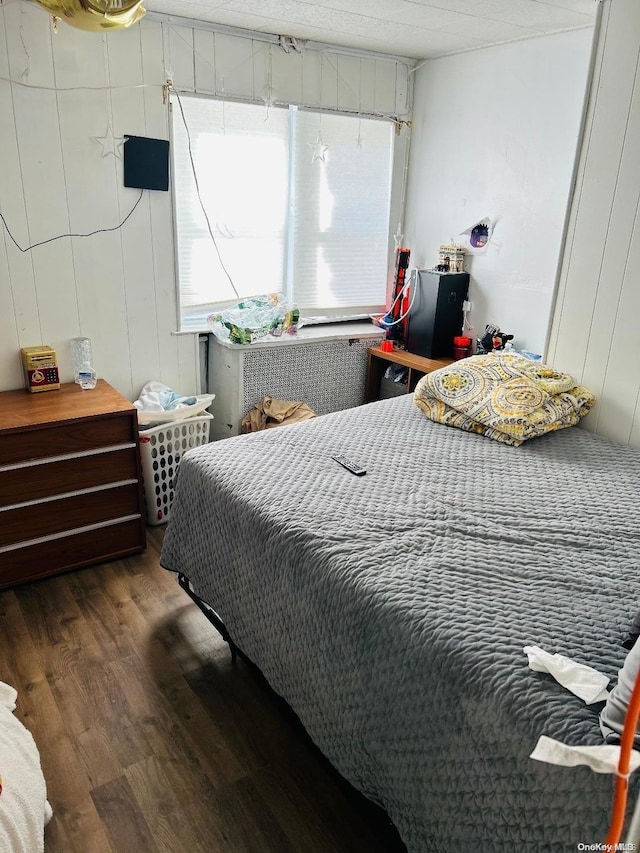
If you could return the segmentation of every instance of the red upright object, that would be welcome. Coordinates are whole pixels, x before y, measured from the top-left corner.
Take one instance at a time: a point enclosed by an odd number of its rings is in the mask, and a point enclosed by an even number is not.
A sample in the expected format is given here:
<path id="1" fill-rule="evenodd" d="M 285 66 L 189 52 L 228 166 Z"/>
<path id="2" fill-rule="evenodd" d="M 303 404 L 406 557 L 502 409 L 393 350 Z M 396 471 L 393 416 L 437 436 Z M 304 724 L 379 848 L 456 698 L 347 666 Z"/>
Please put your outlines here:
<path id="1" fill-rule="evenodd" d="M 397 248 L 395 265 L 394 284 L 392 295 L 391 306 L 387 316 L 392 320 L 397 320 L 405 315 L 408 303 L 406 292 L 402 298 L 400 295 L 406 283 L 406 273 L 409 263 L 410 253 L 410 249 L 406 248 Z M 399 346 L 404 345 L 405 339 L 405 322 L 404 320 L 389 327 L 386 338 L 392 340 Z"/>

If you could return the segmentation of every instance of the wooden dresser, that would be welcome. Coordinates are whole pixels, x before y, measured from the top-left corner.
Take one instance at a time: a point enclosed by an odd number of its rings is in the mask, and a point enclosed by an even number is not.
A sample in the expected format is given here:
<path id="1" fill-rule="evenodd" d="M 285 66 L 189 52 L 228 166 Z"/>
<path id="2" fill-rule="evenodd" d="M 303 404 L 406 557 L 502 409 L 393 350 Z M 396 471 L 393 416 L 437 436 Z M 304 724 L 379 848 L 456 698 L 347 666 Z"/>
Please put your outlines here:
<path id="1" fill-rule="evenodd" d="M 136 408 L 105 381 L 99 380 L 95 390 L 83 390 L 76 384 L 63 384 L 59 390 L 35 394 L 22 390 L 0 392 L 0 588 L 140 551 L 145 547 L 145 525 Z"/>

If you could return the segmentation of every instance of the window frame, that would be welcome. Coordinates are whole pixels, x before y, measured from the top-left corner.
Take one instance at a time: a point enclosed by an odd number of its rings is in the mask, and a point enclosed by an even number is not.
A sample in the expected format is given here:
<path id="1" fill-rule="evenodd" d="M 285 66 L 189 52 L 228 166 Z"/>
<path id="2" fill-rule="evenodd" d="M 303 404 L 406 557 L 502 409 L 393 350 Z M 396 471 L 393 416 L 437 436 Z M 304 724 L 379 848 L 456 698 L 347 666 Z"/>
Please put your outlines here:
<path id="1" fill-rule="evenodd" d="M 386 286 L 385 291 L 387 304 L 392 288 L 398 232 L 401 232 L 404 215 L 405 191 L 405 181 L 408 164 L 409 134 L 400 135 L 401 124 L 411 125 L 395 118 L 378 114 L 353 111 L 284 102 L 277 102 L 271 109 L 295 109 L 320 115 L 327 114 L 342 115 L 357 119 L 371 119 L 388 122 L 395 126 L 396 135 L 393 141 L 389 219 L 387 242 Z M 171 180 L 171 206 L 174 240 L 174 257 L 177 329 L 181 332 L 209 332 L 205 317 L 214 311 L 218 311 L 238 303 L 236 298 L 183 309 L 178 254 L 178 239 L 175 180 Z M 383 304 L 332 309 L 322 316 L 304 315 L 307 325 L 369 318 L 373 314 L 383 314 L 387 307 Z M 245 97 L 233 97 L 198 93 L 190 91 L 178 91 L 178 97 L 199 98 L 206 100 L 228 101 L 266 107 L 263 99 Z M 175 110 L 181 111 L 179 106 L 169 98 L 171 114 L 169 122 L 169 136 L 173 155 Z M 285 274 L 282 284 L 282 292 L 289 296 L 290 285 Z M 290 250 L 286 240 L 285 257 Z M 288 164 L 291 170 L 292 162 L 291 156 Z"/>

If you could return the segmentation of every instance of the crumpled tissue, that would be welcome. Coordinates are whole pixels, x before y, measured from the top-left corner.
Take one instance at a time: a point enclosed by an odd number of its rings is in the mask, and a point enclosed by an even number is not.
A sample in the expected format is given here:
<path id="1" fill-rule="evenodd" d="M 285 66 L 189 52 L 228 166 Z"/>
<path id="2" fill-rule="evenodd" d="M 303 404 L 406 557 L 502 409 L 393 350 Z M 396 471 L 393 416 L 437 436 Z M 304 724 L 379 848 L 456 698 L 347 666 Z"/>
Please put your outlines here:
<path id="1" fill-rule="evenodd" d="M 563 686 L 580 698 L 587 704 L 605 701 L 609 695 L 606 689 L 610 679 L 596 670 L 558 654 L 551 654 L 536 646 L 527 646 L 523 649 L 529 660 L 529 667 L 535 671 L 549 673 Z"/>
<path id="2" fill-rule="evenodd" d="M 619 765 L 620 745 L 569 746 L 546 736 L 542 735 L 529 758 L 548 763 L 563 766 L 570 766 L 585 765 L 591 768 L 594 772 L 606 774 L 616 773 Z M 640 766 L 640 752 L 631 751 L 629 768 L 631 773 Z"/>

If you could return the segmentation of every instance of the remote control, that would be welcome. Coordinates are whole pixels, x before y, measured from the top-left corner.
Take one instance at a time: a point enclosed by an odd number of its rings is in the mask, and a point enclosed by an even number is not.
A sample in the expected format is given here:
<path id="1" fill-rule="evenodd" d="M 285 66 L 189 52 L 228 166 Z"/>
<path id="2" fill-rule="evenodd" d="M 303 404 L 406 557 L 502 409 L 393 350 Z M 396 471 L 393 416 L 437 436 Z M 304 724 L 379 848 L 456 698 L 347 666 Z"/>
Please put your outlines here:
<path id="1" fill-rule="evenodd" d="M 366 469 L 363 468 L 343 455 L 337 455 L 330 457 L 337 462 L 347 470 L 357 476 L 362 476 L 366 474 Z"/>

